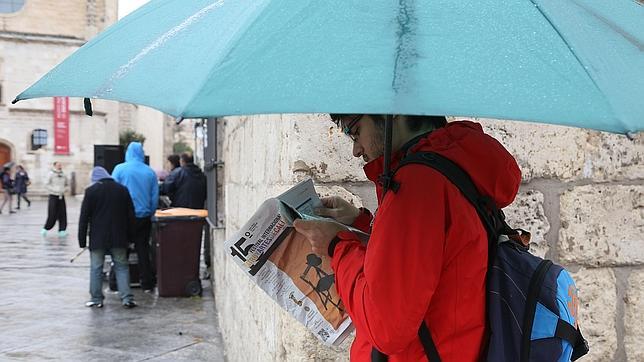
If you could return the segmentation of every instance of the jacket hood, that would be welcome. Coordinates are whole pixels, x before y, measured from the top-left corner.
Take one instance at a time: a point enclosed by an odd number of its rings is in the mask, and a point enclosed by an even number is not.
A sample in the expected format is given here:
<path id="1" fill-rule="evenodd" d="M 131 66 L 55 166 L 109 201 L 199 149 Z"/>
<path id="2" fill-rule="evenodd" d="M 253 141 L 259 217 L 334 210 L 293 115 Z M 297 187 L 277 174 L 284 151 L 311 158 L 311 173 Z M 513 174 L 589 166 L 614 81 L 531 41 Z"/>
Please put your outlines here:
<path id="1" fill-rule="evenodd" d="M 131 142 L 128 147 L 126 153 L 125 157 L 125 161 L 128 162 L 135 161 L 144 162 L 144 152 L 141 143 L 137 142 Z"/>
<path id="2" fill-rule="evenodd" d="M 91 175 L 91 184 L 93 184 L 97 182 L 102 179 L 108 178 L 112 178 L 111 177 L 107 171 L 107 170 L 100 166 L 98 166 L 93 168 Z"/>
<path id="3" fill-rule="evenodd" d="M 468 121 L 452 122 L 442 128 L 433 131 L 409 148 L 410 153 L 416 152 L 431 151 L 439 154 L 458 164 L 462 169 L 468 173 L 480 193 L 492 197 L 499 208 L 505 207 L 512 203 L 518 191 L 521 181 L 521 173 L 519 167 L 514 158 L 496 139 L 484 133 L 480 124 Z M 376 182 L 378 189 L 378 194 L 381 195 L 380 187 L 377 181 L 378 176 L 382 173 L 384 160 L 382 156 L 365 165 L 365 172 L 370 180 Z M 392 169 L 394 169 L 404 154 L 399 151 L 392 156 Z"/>
<path id="4" fill-rule="evenodd" d="M 192 163 L 182 166 L 182 168 L 191 175 L 200 175 L 202 172 L 200 168 L 196 165 L 193 163 Z"/>

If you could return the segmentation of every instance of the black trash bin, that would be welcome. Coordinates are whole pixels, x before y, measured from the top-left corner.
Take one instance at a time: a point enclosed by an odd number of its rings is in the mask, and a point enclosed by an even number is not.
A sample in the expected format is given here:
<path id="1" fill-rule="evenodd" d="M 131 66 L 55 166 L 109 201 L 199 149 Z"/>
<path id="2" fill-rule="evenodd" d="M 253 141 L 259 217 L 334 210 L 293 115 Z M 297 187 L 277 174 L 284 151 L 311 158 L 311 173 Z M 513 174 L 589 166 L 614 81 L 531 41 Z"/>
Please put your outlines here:
<path id="1" fill-rule="evenodd" d="M 202 234 L 206 211 L 202 210 L 178 209 L 169 209 L 157 212 L 153 219 L 156 260 L 157 285 L 159 297 L 199 296 L 203 293 L 199 275 L 199 268 Z"/>

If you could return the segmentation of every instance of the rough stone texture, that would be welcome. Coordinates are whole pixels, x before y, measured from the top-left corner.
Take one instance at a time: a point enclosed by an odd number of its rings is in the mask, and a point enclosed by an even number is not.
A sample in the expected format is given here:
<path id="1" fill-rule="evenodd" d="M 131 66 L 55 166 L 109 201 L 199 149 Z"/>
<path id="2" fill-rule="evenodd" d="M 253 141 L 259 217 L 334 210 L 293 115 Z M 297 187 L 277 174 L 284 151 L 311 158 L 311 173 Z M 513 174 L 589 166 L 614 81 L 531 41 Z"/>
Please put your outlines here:
<path id="1" fill-rule="evenodd" d="M 350 202 L 354 206 L 359 208 L 364 206 L 360 197 L 352 193 L 346 189 L 340 186 L 334 186 L 330 187 L 324 186 L 316 186 L 316 190 L 321 198 L 326 197 L 334 196 L 338 196 Z"/>
<path id="2" fill-rule="evenodd" d="M 530 252 L 543 258 L 550 248 L 545 238 L 545 234 L 550 230 L 550 225 L 544 211 L 543 205 L 544 201 L 544 197 L 541 192 L 534 190 L 528 190 L 524 191 L 520 191 L 515 200 L 512 204 L 504 209 L 507 223 L 514 228 L 521 228 L 531 233 L 531 239 Z"/>
<path id="3" fill-rule="evenodd" d="M 590 178 L 597 181 L 644 179 L 644 133 L 641 132 L 635 135 L 634 139 L 630 140 L 623 135 L 619 135 L 602 132 L 592 131 L 587 133 L 587 137 L 585 147 L 585 157 L 582 178 Z"/>
<path id="4" fill-rule="evenodd" d="M 561 226 L 559 234 L 561 257 L 564 262 L 589 265 L 641 265 L 644 261 L 644 185 L 627 186 L 611 185 L 587 185 L 573 188 L 561 195 Z"/>
<path id="5" fill-rule="evenodd" d="M 297 155 L 297 160 L 304 163 L 309 167 L 311 175 L 316 182 L 345 182 L 368 181 L 361 170 L 364 163 L 361 159 L 353 158 L 351 141 L 342 131 L 332 123 L 327 115 L 299 115 L 295 116 L 285 115 L 285 117 L 298 117 L 293 126 L 295 131 L 294 137 L 298 139 L 297 145 L 294 149 Z"/>
<path id="6" fill-rule="evenodd" d="M 615 352 L 617 342 L 616 321 L 616 280 L 613 271 L 607 268 L 595 269 L 583 269 L 571 274 L 577 285 L 580 300 L 579 311 L 580 328 L 590 347 L 590 353 L 583 358 L 584 361 L 612 361 Z"/>
<path id="7" fill-rule="evenodd" d="M 494 137 L 507 148 L 510 153 L 514 155 L 521 169 L 523 181 L 528 181 L 535 178 L 555 178 L 567 180 L 575 178 L 581 173 L 583 166 L 583 146 L 586 133 L 583 130 L 569 127 L 521 122 L 504 121 L 480 118 L 482 119 L 472 119 L 483 124 L 485 132 Z"/>
<path id="8" fill-rule="evenodd" d="M 642 317 L 644 314 L 644 270 L 638 270 L 632 272 L 628 280 L 628 287 L 625 299 L 625 348 L 628 361 L 644 361 L 644 325 L 642 322 Z"/>
<path id="9" fill-rule="evenodd" d="M 596 181 L 619 180 L 631 180 L 644 178 L 644 137 L 641 132 L 635 135 L 634 140 L 629 140 L 626 136 L 562 126 L 477 118 L 464 118 L 479 122 L 483 125 L 486 132 L 499 140 L 515 157 L 521 169 L 525 182 L 535 178 L 554 178 L 563 180 L 578 179 L 591 179 Z"/>

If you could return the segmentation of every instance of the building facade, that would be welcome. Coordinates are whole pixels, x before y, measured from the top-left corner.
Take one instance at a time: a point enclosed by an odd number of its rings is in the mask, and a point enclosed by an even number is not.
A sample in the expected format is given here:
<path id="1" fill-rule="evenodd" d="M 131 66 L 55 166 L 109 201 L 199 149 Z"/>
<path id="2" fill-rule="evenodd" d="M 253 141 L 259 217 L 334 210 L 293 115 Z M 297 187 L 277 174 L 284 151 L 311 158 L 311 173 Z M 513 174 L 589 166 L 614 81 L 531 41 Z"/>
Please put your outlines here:
<path id="1" fill-rule="evenodd" d="M 146 136 L 144 148 L 150 157 L 150 166 L 159 170 L 163 168 L 165 158 L 172 150 L 173 131 L 171 118 L 150 108 L 115 102 L 98 100 L 92 100 L 94 114 L 91 118 L 85 115 L 82 99 L 69 98 L 67 116 L 65 122 L 56 126 L 65 128 L 67 136 L 62 135 L 64 147 L 55 150 L 55 143 L 60 143 L 60 134 L 57 142 L 54 124 L 54 100 L 50 98 L 33 99 L 11 104 L 15 96 L 32 84 L 52 68 L 101 31 L 117 21 L 118 0 L 74 0 L 58 1 L 36 0 L 0 0 L 0 165 L 12 161 L 25 167 L 32 180 L 31 193 L 44 193 L 43 181 L 54 160 L 62 162 L 65 172 L 73 179 L 71 193 L 82 193 L 89 180 L 89 174 L 94 163 L 94 145 L 108 144 L 115 145 L 119 143 L 119 133 L 126 129 L 131 129 Z M 32 147 L 32 134 L 45 135 L 46 144 L 39 148 Z"/>

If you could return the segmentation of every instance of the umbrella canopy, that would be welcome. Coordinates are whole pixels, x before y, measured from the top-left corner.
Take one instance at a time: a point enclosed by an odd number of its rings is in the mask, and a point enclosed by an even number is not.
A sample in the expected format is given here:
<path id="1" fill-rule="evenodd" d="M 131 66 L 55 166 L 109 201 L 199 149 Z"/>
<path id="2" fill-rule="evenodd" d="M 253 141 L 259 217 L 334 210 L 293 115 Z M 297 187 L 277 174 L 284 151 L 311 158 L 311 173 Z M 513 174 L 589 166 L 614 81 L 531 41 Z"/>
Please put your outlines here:
<path id="1" fill-rule="evenodd" d="M 50 96 L 70 96 L 108 99 L 146 105 L 180 118 L 251 114 L 282 113 L 360 113 L 474 116 L 539 121 L 623 133 L 644 130 L 644 6 L 635 0 L 556 0 L 468 1 L 434 0 L 429 1 L 271 0 L 235 1 L 216 0 L 154 0 L 94 38 L 15 99 L 19 100 Z"/>

